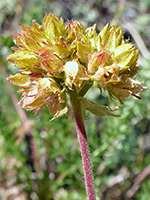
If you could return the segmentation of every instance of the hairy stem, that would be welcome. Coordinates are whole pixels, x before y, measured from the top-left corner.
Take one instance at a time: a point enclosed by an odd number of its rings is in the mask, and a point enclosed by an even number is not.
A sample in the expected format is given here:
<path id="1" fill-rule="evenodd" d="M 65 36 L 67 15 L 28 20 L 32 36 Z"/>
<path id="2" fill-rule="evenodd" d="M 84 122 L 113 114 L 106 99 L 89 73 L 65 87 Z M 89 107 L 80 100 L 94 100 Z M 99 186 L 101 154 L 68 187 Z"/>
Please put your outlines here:
<path id="1" fill-rule="evenodd" d="M 90 200 L 96 200 L 94 186 L 93 180 L 92 167 L 91 167 L 89 151 L 88 146 L 87 137 L 85 129 L 84 122 L 82 116 L 81 106 L 80 102 L 77 97 L 77 96 L 74 91 L 70 91 L 69 94 L 70 94 L 70 98 L 73 110 L 76 123 L 78 136 L 79 141 L 80 145 L 81 152 L 83 165 L 85 178 L 86 190 L 87 190 L 88 198 Z"/>

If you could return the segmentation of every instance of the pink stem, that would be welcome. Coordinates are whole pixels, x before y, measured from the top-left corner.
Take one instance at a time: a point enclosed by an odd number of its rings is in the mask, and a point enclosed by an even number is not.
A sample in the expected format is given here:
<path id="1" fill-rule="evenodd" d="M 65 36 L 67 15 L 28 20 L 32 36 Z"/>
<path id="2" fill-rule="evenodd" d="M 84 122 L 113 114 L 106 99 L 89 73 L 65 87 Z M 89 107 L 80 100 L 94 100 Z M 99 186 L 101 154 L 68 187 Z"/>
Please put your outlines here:
<path id="1" fill-rule="evenodd" d="M 96 200 L 95 193 L 94 185 L 93 180 L 92 167 L 91 167 L 89 151 L 88 146 L 87 137 L 85 129 L 84 122 L 82 117 L 81 106 L 80 102 L 77 98 L 77 96 L 73 93 L 75 92 L 70 92 L 70 98 L 72 105 L 75 119 L 77 128 L 78 136 L 79 141 L 80 145 L 81 152 L 83 165 L 84 169 L 85 180 L 86 188 L 89 200 Z"/>

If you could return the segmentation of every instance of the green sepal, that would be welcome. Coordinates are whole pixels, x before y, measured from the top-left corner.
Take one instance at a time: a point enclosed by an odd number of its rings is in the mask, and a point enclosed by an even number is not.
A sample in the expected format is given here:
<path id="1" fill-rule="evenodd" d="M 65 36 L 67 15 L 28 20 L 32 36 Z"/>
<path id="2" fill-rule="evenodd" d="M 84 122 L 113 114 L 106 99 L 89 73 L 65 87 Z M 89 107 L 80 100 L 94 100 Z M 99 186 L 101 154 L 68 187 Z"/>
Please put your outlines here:
<path id="1" fill-rule="evenodd" d="M 83 44 L 83 43 L 79 41 L 77 44 L 77 47 L 78 57 L 82 63 L 88 64 L 86 63 L 88 63 L 88 58 L 87 54 L 91 54 L 92 53 L 92 49 L 90 45 L 91 44 Z"/>
<path id="2" fill-rule="evenodd" d="M 67 105 L 64 104 L 64 106 L 62 106 L 62 108 L 56 112 L 57 113 L 53 116 L 54 117 L 49 120 L 52 121 L 57 118 L 62 116 L 63 115 L 67 113 L 69 113 L 69 109 Z"/>
<path id="3" fill-rule="evenodd" d="M 25 86 L 30 84 L 30 76 L 25 74 L 22 75 L 22 74 L 17 73 L 16 75 L 12 76 L 12 75 L 6 79 L 8 80 L 13 84 L 19 86 Z"/>

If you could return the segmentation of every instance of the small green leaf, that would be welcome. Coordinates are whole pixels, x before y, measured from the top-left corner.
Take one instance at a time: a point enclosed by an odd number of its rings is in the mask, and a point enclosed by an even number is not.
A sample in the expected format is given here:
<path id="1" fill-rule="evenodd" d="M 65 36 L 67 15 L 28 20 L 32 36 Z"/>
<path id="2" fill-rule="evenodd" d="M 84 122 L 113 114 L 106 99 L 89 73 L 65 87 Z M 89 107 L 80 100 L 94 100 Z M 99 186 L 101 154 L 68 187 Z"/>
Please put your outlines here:
<path id="1" fill-rule="evenodd" d="M 80 97 L 79 96 L 79 100 L 80 100 L 84 115 L 85 115 L 85 111 L 87 110 L 91 112 L 93 114 L 100 117 L 107 116 L 105 115 L 116 117 L 120 117 L 120 115 L 116 115 L 111 112 L 117 110 L 121 107 L 115 107 L 111 108 L 107 106 L 99 105 L 96 104 L 84 98 Z"/>

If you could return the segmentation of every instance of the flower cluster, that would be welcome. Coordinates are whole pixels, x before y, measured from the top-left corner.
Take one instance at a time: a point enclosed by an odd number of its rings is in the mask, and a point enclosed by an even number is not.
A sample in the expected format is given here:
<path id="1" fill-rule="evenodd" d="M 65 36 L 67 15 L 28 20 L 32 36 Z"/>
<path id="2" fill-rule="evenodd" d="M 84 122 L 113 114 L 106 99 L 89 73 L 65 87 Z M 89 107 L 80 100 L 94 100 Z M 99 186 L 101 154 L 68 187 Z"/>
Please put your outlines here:
<path id="1" fill-rule="evenodd" d="M 83 25 L 77 21 L 74 21 L 64 24 L 64 20 L 50 14 L 44 17 L 42 26 L 35 21 L 33 21 L 32 27 L 22 25 L 23 31 L 14 37 L 15 42 L 18 46 L 18 48 L 14 47 L 13 49 L 15 53 L 9 56 L 8 60 L 14 63 L 16 67 L 20 68 L 19 73 L 8 78 L 9 81 L 14 84 L 20 86 L 19 92 L 22 93 L 22 98 L 20 102 L 24 109 L 29 110 L 35 110 L 36 113 L 43 107 L 49 105 L 51 115 L 55 118 L 67 112 L 68 108 L 66 95 L 68 91 L 75 91 L 78 96 L 83 97 L 89 88 L 93 85 L 100 88 L 100 91 L 107 90 L 111 98 L 117 98 L 123 105 L 123 99 L 128 97 L 130 95 L 137 96 L 136 94 L 145 90 L 146 88 L 141 85 L 134 77 L 137 72 L 140 68 L 136 66 L 139 52 L 133 45 L 123 39 L 123 32 L 121 27 L 116 28 L 113 26 L 106 25 L 98 35 L 95 30 L 95 25 L 89 28 L 85 29 Z"/>

